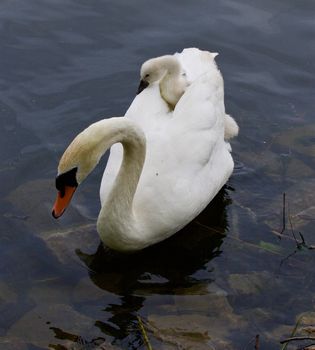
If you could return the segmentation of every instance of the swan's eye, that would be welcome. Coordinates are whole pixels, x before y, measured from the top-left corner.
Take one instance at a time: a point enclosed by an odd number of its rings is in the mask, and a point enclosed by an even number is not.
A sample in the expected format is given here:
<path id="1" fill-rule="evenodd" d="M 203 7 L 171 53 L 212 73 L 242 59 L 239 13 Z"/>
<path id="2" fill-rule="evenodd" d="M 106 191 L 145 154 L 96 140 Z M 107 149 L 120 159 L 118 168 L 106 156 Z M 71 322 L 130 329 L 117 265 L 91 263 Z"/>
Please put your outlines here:
<path id="1" fill-rule="evenodd" d="M 77 167 L 66 172 L 61 174 L 56 177 L 55 185 L 57 190 L 61 193 L 61 197 L 63 197 L 65 192 L 65 188 L 66 186 L 73 187 L 77 187 L 78 185 L 76 178 L 76 174 L 78 169 Z"/>
<path id="2" fill-rule="evenodd" d="M 145 78 L 147 78 L 151 75 L 149 74 L 147 74 L 146 73 Z"/>

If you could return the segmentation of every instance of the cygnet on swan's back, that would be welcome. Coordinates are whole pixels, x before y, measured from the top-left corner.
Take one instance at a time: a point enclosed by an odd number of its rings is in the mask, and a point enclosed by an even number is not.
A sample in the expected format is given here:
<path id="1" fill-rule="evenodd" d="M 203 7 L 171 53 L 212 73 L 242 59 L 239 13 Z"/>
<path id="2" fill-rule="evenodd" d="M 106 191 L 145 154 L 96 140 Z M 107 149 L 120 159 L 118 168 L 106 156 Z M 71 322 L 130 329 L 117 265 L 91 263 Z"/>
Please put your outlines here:
<path id="1" fill-rule="evenodd" d="M 177 58 L 173 55 L 166 55 L 160 57 L 151 59 L 147 61 L 142 65 L 140 74 L 141 78 L 140 84 L 138 89 L 138 93 L 142 92 L 147 86 L 156 82 L 159 82 L 161 96 L 169 105 L 173 110 L 177 103 L 185 91 L 188 84 L 187 80 L 185 76 L 182 71 L 182 68 Z"/>
<path id="2" fill-rule="evenodd" d="M 205 74 L 212 74 L 216 76 L 219 70 L 214 59 L 219 54 L 192 48 L 188 49 L 184 49 L 181 53 L 176 53 L 173 55 L 167 55 L 147 60 L 142 66 L 140 72 L 140 84 L 137 92 L 140 93 L 149 86 L 155 83 L 159 83 L 160 94 L 162 98 L 168 105 L 171 111 L 174 110 L 178 102 L 186 90 L 190 83 Z M 227 114 L 224 116 L 225 130 L 224 140 L 229 140 L 238 135 L 239 128 L 234 118 Z"/>

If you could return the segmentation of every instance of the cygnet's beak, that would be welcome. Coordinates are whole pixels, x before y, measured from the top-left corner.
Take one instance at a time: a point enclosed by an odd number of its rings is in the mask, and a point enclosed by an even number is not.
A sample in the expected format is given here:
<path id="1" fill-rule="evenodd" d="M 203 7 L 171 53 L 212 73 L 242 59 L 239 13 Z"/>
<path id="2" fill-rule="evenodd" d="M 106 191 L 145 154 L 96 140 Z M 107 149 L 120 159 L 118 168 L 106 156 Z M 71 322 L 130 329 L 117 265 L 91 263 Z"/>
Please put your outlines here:
<path id="1" fill-rule="evenodd" d="M 65 186 L 63 191 L 58 191 L 57 197 L 54 206 L 53 205 L 52 215 L 55 219 L 59 218 L 64 212 L 69 204 L 74 193 L 77 187 L 75 186 Z"/>
<path id="2" fill-rule="evenodd" d="M 137 94 L 140 94 L 145 88 L 149 86 L 149 82 L 146 81 L 142 79 L 140 82 L 137 92 Z"/>

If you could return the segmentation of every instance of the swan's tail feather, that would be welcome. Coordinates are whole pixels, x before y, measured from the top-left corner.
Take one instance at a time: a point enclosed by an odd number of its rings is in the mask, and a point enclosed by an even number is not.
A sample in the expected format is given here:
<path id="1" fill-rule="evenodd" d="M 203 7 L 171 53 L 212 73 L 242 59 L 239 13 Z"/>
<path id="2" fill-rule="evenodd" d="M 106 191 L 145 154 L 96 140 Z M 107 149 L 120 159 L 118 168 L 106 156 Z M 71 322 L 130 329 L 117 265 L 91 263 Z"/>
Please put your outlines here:
<path id="1" fill-rule="evenodd" d="M 225 114 L 224 121 L 224 138 L 225 140 L 229 140 L 237 136 L 239 132 L 239 127 L 234 118 L 227 114 Z"/>

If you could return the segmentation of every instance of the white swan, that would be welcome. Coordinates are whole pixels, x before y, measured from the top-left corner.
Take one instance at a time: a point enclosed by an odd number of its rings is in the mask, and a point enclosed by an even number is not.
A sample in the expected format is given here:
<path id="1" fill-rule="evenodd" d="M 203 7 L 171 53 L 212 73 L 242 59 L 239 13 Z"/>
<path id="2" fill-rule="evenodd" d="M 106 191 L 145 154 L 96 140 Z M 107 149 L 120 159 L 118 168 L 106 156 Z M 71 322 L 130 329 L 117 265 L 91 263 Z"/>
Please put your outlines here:
<path id="1" fill-rule="evenodd" d="M 181 229 L 202 211 L 227 181 L 233 170 L 233 160 L 230 153 L 230 144 L 224 141 L 224 120 L 225 116 L 223 82 L 221 75 L 209 54 L 195 49 L 186 49 L 179 56 L 190 75 L 190 84 L 185 90 L 172 112 L 160 95 L 159 84 L 151 84 L 140 94 L 136 96 L 125 117 L 105 119 L 91 125 L 75 138 L 62 156 L 59 164 L 56 185 L 59 192 L 53 210 L 54 218 L 62 215 L 76 188 L 95 167 L 106 150 L 111 147 L 111 153 L 103 177 L 100 192 L 102 207 L 96 224 L 101 239 L 108 247 L 120 251 L 136 251 L 163 240 Z M 203 74 L 192 74 L 203 65 Z"/>
<path id="2" fill-rule="evenodd" d="M 191 54 L 187 60 L 187 52 L 191 53 L 191 49 L 186 50 L 186 54 L 167 55 L 147 60 L 141 67 L 140 74 L 140 84 L 138 90 L 138 94 L 150 85 L 157 82 L 159 86 L 161 96 L 170 107 L 173 110 L 181 97 L 191 82 L 209 70 L 209 68 L 216 66 L 213 60 L 218 54 L 205 51 L 203 52 L 198 51 L 200 57 L 198 66 L 195 68 L 195 62 L 191 62 Z M 235 120 L 230 115 L 226 114 L 224 118 L 225 128 L 224 140 L 229 140 L 238 135 L 239 128 Z M 212 62 L 211 66 L 208 62 Z"/>

